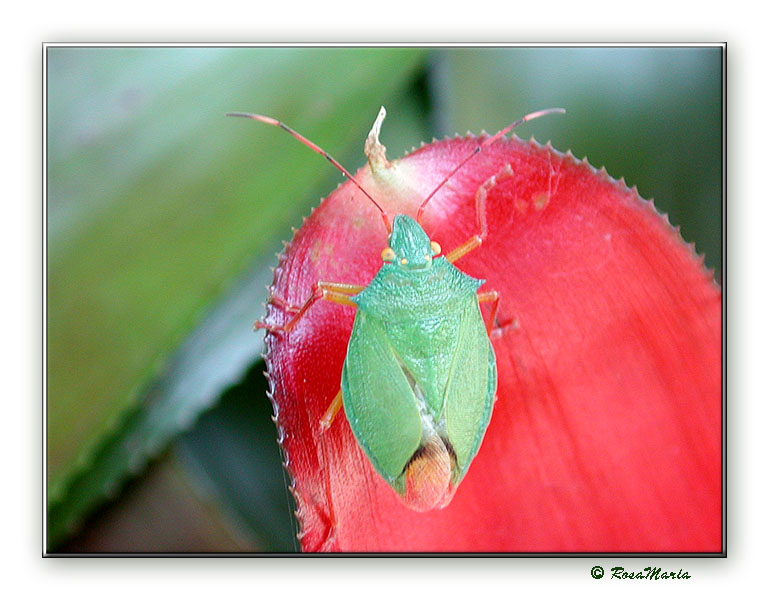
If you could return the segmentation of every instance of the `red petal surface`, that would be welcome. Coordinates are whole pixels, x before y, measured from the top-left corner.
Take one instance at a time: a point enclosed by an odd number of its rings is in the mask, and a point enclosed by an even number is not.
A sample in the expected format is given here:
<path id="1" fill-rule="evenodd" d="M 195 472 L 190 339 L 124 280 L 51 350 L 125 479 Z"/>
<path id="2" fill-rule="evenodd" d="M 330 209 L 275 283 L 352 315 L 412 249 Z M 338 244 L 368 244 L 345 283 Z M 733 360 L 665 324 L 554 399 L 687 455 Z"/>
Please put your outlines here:
<path id="1" fill-rule="evenodd" d="M 695 253 L 651 204 L 603 172 L 534 143 L 515 139 L 497 141 L 458 172 L 427 206 L 424 228 L 448 252 L 476 233 L 474 195 L 479 186 L 510 163 L 515 174 L 489 190 L 487 205 L 489 236 L 481 248 L 456 261 L 458 267 L 500 293 L 499 321 L 505 327 L 494 342 L 499 372 L 498 398 L 482 447 L 448 508 L 421 513 L 407 509 L 368 462 L 341 412 L 329 430 L 321 435 L 319 421 L 337 392 L 355 309 L 318 301 L 289 334 L 268 334 L 268 366 L 279 433 L 297 504 L 302 548 L 306 551 L 721 552 L 721 294 Z M 379 267 L 387 235 L 376 210 L 350 182 L 341 186 L 312 213 L 288 246 L 274 277 L 273 295 L 300 306 L 317 280 L 367 284 Z M 478 144 L 476 138 L 435 142 L 394 163 L 395 167 L 376 177 L 366 165 L 356 177 L 388 212 L 415 215 L 418 204 L 449 171 Z M 273 304 L 268 306 L 268 322 L 282 325 L 291 315 Z"/>

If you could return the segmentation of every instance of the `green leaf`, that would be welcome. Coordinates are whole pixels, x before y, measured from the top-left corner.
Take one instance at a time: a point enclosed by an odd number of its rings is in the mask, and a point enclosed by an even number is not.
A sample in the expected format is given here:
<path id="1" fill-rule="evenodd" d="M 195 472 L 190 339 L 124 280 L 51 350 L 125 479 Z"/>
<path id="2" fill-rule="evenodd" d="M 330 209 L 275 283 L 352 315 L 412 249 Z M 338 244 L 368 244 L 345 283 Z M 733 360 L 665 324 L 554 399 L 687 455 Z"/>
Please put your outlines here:
<path id="1" fill-rule="evenodd" d="M 264 296 L 264 289 L 271 279 L 271 270 L 263 264 L 258 264 L 247 273 L 186 340 L 167 364 L 164 372 L 143 395 L 141 403 L 127 410 L 113 432 L 102 437 L 90 455 L 89 462 L 68 479 L 65 493 L 49 499 L 49 545 L 55 546 L 76 530 L 84 516 L 103 499 L 115 497 L 126 477 L 142 472 L 149 461 L 164 449 L 173 436 L 193 426 L 199 415 L 217 403 L 223 390 L 237 383 L 263 350 L 263 337 L 255 334 L 248 325 Z"/>
<path id="2" fill-rule="evenodd" d="M 275 114 L 327 149 L 343 149 L 361 143 L 380 104 L 398 92 L 419 65 L 421 52 L 404 49 L 254 49 L 48 48 L 48 92 L 47 416 L 50 543 L 63 539 L 101 498 L 114 492 L 128 473 L 135 473 L 181 429 L 189 426 L 259 351 L 258 336 L 228 364 L 226 356 L 233 347 L 232 328 L 245 333 L 261 310 L 252 295 L 235 319 L 212 315 L 170 367 L 167 359 L 253 261 L 279 240 L 317 198 L 318 191 L 330 178 L 327 164 L 277 130 L 223 117 L 230 110 L 247 110 Z M 213 360 L 223 364 L 217 378 L 199 381 L 200 361 Z M 246 282 L 261 300 L 265 288 L 254 285 L 256 267 Z M 166 377 L 148 391 L 148 383 L 166 369 Z"/>
<path id="3" fill-rule="evenodd" d="M 287 476 L 282 466 L 275 426 L 271 420 L 272 408 L 267 398 L 267 381 L 263 373 L 267 369 L 263 360 L 253 365 L 239 384 L 226 392 L 216 407 L 202 415 L 193 429 L 180 435 L 175 445 L 180 461 L 200 483 L 224 513 L 230 516 L 231 522 L 238 524 L 237 535 L 254 541 L 254 546 L 264 552 L 298 552 L 296 523 L 293 517 L 293 501 L 287 487 Z"/>

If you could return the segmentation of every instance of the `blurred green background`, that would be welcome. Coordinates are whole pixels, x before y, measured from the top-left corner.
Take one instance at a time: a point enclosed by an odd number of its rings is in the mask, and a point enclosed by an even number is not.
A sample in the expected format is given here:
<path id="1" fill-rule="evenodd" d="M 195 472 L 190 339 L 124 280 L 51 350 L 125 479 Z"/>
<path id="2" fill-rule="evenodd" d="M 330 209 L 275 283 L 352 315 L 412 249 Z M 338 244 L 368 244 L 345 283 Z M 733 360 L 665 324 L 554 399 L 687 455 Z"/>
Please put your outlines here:
<path id="1" fill-rule="evenodd" d="M 327 163 L 279 130 L 224 116 L 227 111 L 261 112 L 279 118 L 333 154 L 352 172 L 364 163 L 363 142 L 381 104 L 389 109 L 381 137 L 391 159 L 432 138 L 466 132 L 496 131 L 529 111 L 562 105 L 568 114 L 530 122 L 515 131 L 605 167 L 657 203 L 721 278 L 722 182 L 722 48 L 378 48 L 50 47 L 46 47 L 47 139 L 47 412 L 48 552 L 295 552 L 295 529 L 263 375 L 262 336 L 251 331 L 252 322 L 259 317 L 281 241 L 342 177 Z"/>

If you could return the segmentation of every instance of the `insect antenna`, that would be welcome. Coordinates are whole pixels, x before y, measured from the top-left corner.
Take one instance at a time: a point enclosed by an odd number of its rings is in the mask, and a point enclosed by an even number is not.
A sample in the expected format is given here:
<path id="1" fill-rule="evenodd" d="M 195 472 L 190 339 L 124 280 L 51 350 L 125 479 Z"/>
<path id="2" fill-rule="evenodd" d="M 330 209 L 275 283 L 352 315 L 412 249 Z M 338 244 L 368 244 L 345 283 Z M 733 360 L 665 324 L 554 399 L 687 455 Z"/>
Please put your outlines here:
<path id="1" fill-rule="evenodd" d="M 384 210 L 350 173 L 340 163 L 324 150 L 288 126 L 284 123 L 273 118 L 257 114 L 236 112 L 229 112 L 226 116 L 247 118 L 256 120 L 282 129 L 315 152 L 323 156 L 359 188 L 362 193 L 369 199 L 380 212 L 388 233 L 392 233 L 392 228 L 389 217 Z"/>
<path id="2" fill-rule="evenodd" d="M 450 179 L 458 171 L 468 162 L 479 153 L 487 146 L 493 143 L 519 125 L 523 123 L 545 115 L 566 112 L 564 108 L 551 108 L 530 113 L 520 118 L 494 135 L 481 142 L 472 152 L 458 163 L 443 179 L 423 201 L 418 210 L 417 215 L 417 222 L 421 224 L 421 220 L 426 206 L 434 196 Z"/>

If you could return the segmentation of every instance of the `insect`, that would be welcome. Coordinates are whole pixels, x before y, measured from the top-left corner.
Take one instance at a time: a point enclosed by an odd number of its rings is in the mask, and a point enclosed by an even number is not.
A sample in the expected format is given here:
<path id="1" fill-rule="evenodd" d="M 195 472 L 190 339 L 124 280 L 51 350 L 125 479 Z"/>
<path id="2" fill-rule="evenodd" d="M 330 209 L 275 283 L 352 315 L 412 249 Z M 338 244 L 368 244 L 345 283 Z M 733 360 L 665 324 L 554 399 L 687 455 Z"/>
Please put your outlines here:
<path id="1" fill-rule="evenodd" d="M 497 291 L 478 292 L 484 280 L 469 276 L 453 265 L 457 260 L 482 245 L 487 233 L 484 198 L 501 177 L 513 176 L 509 165 L 481 186 L 475 196 L 477 232 L 464 243 L 444 255 L 439 244 L 428 236 L 421 224 L 424 211 L 431 199 L 469 160 L 523 122 L 551 113 L 563 113 L 564 109 L 549 109 L 530 113 L 483 141 L 454 167 L 422 201 L 415 216 L 397 214 L 392 218 L 346 169 L 322 149 L 277 119 L 251 113 L 228 113 L 279 127 L 325 158 L 355 184 L 380 213 L 388 235 L 387 244 L 381 252 L 382 266 L 367 286 L 318 280 L 306 301 L 298 308 L 273 298 L 294 315 L 281 326 L 257 322 L 254 327 L 278 335 L 291 331 L 319 299 L 357 308 L 344 363 L 339 390 L 318 425 L 323 432 L 329 428 L 342 407 L 356 439 L 376 470 L 409 508 L 419 511 L 447 507 L 478 451 L 488 425 L 496 397 L 497 377 L 496 359 L 490 338 L 500 300 Z M 382 108 L 371 133 L 378 132 L 385 114 Z M 479 304 L 490 303 L 489 315 L 485 323 Z"/>

